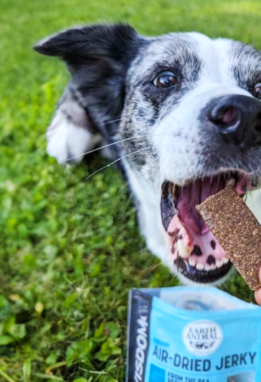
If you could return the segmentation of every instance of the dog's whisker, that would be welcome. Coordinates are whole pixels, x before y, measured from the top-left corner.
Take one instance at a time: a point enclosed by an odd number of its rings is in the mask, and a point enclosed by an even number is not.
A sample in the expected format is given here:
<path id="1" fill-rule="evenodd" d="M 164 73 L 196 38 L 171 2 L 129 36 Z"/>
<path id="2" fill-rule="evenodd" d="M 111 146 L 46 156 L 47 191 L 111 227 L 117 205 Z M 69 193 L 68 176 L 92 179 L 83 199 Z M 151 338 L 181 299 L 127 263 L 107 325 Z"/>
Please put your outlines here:
<path id="1" fill-rule="evenodd" d="M 87 155 L 101 150 L 123 142 L 135 139 L 141 139 L 145 136 L 147 136 L 150 134 L 148 133 L 143 133 L 145 134 L 141 134 L 138 136 L 134 136 L 130 137 L 120 140 L 110 143 L 105 145 L 82 153 L 76 156 L 71 157 L 67 159 L 66 158 L 66 162 L 70 162 L 68 161 L 84 156 L 82 155 Z M 160 134 L 159 133 L 155 133 L 155 135 L 159 136 L 163 136 L 168 135 L 168 134 L 168 133 L 164 133 Z M 172 135 L 173 134 L 169 134 L 170 135 Z"/>
<path id="2" fill-rule="evenodd" d="M 140 149 L 128 154 L 116 159 L 117 160 L 115 160 L 107 165 L 97 170 L 91 174 L 85 179 L 86 181 L 93 176 L 104 169 L 109 167 L 121 160 L 125 158 L 135 154 L 141 151 L 147 150 L 152 148 L 148 147 L 147 147 L 145 148 Z"/>
<path id="3" fill-rule="evenodd" d="M 130 202 L 133 197 L 133 193 L 131 192 L 127 200 L 126 205 L 127 206 L 128 206 Z"/>
<path id="4" fill-rule="evenodd" d="M 112 123 L 119 122 L 123 120 L 124 120 L 124 118 L 121 118 L 113 120 L 103 123 L 105 124 L 101 124 L 101 126 L 104 126 Z"/>
<path id="5" fill-rule="evenodd" d="M 141 271 L 141 275 L 151 275 L 152 271 L 153 272 L 159 267 L 165 264 L 161 261 L 159 263 L 152 266 L 148 269 L 145 269 Z M 147 248 L 144 248 L 139 251 L 136 253 L 141 253 L 145 252 L 146 249 L 147 251 Z"/>
<path id="6" fill-rule="evenodd" d="M 145 251 L 146 249 L 147 251 L 147 247 L 145 247 L 141 249 L 136 252 L 136 254 L 139 254 Z"/>
<path id="7" fill-rule="evenodd" d="M 82 156 L 83 155 L 87 155 L 92 153 L 106 148 L 123 142 L 126 141 L 134 139 L 138 139 L 134 137 L 130 137 L 130 138 L 123 139 L 115 142 L 110 143 L 106 145 L 93 149 L 86 152 L 84 152 L 79 155 L 68 158 L 66 161 L 70 161 L 71 160 Z"/>
<path id="8" fill-rule="evenodd" d="M 165 264 L 161 261 L 159 263 L 155 265 L 149 270 L 149 274 L 150 274 L 154 271 L 156 271 L 154 270 L 161 266 Z"/>
<path id="9" fill-rule="evenodd" d="M 57 125 L 59 125 L 62 120 L 63 122 L 63 119 L 61 115 L 56 122 L 55 120 L 55 123 L 52 122 L 49 127 L 48 130 L 48 131 L 52 131 L 52 130 L 56 129 Z M 53 120 L 54 122 L 54 119 Z"/>
<path id="10" fill-rule="evenodd" d="M 119 190 L 119 192 L 120 192 L 126 188 L 127 187 L 128 187 L 130 182 L 127 181 Z"/>

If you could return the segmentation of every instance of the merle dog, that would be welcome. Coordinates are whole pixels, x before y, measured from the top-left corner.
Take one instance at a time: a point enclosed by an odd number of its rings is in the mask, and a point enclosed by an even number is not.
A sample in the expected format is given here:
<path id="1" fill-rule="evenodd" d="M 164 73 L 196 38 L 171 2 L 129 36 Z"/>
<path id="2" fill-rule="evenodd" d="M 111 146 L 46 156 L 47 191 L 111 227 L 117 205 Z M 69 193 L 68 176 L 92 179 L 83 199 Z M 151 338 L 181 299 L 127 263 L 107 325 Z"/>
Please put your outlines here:
<path id="1" fill-rule="evenodd" d="M 120 158 L 136 200 L 140 227 L 146 239 L 148 248 L 162 260 L 185 283 L 192 282 L 217 284 L 230 272 L 231 264 L 222 248 L 195 210 L 195 205 L 225 187 L 228 182 L 233 183 L 236 190 L 242 196 L 248 191 L 258 186 L 258 181 L 261 174 L 261 60 L 261 53 L 250 46 L 227 39 L 211 39 L 201 33 L 172 33 L 157 37 L 143 37 L 127 24 L 89 26 L 69 29 L 41 41 L 33 47 L 39 53 L 62 58 L 66 63 L 71 75 L 71 80 L 66 89 L 47 133 L 48 142 L 47 151 L 61 163 L 81 160 L 84 152 L 100 145 L 108 144 L 115 159 Z"/>

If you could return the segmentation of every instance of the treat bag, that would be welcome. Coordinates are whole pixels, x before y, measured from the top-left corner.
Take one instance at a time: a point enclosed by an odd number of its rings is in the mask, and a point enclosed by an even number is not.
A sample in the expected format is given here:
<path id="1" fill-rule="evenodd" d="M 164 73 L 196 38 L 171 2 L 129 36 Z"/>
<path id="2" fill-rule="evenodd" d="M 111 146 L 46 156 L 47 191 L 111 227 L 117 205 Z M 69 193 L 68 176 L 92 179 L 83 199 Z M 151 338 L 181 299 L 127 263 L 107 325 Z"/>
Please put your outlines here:
<path id="1" fill-rule="evenodd" d="M 172 287 L 174 288 L 150 289 L 131 289 L 129 299 L 128 342 L 127 367 L 127 382 L 261 382 L 261 308 L 255 305 L 247 303 L 215 288 Z"/>

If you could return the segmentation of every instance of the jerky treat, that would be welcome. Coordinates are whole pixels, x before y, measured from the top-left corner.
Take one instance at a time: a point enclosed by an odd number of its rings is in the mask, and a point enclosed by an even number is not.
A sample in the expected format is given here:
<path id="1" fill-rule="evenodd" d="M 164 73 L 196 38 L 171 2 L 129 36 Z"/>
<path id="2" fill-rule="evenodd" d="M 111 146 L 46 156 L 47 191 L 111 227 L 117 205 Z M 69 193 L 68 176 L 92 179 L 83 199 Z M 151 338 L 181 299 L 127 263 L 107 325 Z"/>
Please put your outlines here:
<path id="1" fill-rule="evenodd" d="M 215 236 L 223 248 L 227 255 L 241 274 L 251 289 L 255 290 L 261 285 L 259 279 L 259 272 L 261 265 L 261 227 L 252 213 L 248 208 L 242 199 L 237 193 L 233 187 L 229 186 L 218 193 L 208 198 L 201 204 L 195 207 L 209 228 Z"/>

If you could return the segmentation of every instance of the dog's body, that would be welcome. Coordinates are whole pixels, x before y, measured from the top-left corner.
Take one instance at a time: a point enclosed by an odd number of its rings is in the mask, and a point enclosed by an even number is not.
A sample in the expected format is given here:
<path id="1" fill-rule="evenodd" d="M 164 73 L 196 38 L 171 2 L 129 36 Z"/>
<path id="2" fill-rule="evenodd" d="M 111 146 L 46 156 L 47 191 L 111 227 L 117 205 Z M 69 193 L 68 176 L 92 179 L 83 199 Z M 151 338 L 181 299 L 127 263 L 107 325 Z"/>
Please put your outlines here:
<path id="1" fill-rule="evenodd" d="M 261 95 L 261 54 L 253 48 L 238 42 L 224 39 L 213 40 L 199 33 L 170 34 L 153 38 L 139 36 L 131 27 L 123 25 L 110 26 L 97 26 L 71 29 L 37 43 L 35 49 L 44 54 L 58 56 L 64 59 L 72 76 L 47 133 L 48 142 L 47 151 L 61 163 L 80 161 L 85 153 L 100 145 L 108 146 L 113 161 L 120 158 L 136 201 L 141 231 L 146 239 L 148 248 L 185 282 L 217 283 L 229 272 L 231 265 L 223 250 L 196 213 L 195 206 L 207 197 L 223 188 L 228 181 L 233 182 L 238 193 L 242 195 L 256 185 L 261 172 L 261 104 L 258 99 Z"/>

